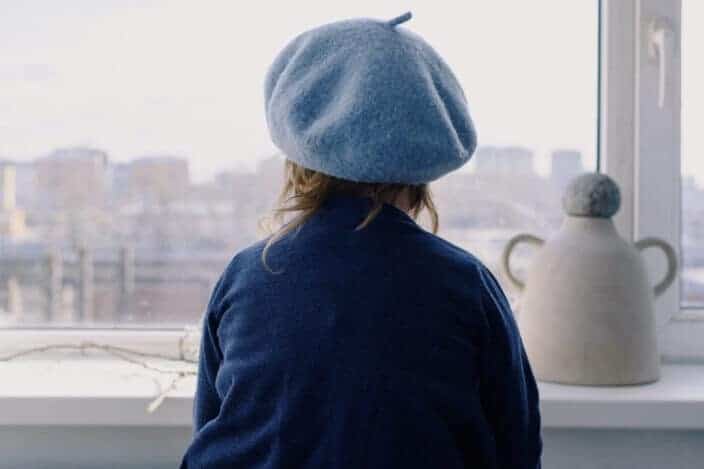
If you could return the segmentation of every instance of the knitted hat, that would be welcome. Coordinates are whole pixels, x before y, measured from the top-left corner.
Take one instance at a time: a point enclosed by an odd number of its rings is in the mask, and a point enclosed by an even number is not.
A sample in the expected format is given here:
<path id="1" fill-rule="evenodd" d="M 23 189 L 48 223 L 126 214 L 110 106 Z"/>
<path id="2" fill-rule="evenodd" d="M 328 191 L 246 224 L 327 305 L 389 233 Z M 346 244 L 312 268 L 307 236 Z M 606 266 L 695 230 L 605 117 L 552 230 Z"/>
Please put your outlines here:
<path id="1" fill-rule="evenodd" d="M 265 84 L 266 117 L 272 139 L 288 158 L 301 166 L 343 179 L 360 182 L 419 184 L 429 182 L 461 166 L 469 160 L 476 146 L 476 134 L 462 89 L 452 72 L 439 55 L 422 38 L 397 25 L 411 19 L 411 14 L 407 13 L 387 22 L 365 19 L 342 21 L 315 28 L 296 37 L 278 55 L 268 71 Z"/>

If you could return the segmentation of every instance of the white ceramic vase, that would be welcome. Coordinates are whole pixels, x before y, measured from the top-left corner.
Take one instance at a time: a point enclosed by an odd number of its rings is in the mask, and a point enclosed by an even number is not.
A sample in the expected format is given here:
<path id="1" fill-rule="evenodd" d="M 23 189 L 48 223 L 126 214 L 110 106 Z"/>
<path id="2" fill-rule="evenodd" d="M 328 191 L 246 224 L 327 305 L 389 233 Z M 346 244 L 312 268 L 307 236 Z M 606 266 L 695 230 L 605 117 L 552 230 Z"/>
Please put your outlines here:
<path id="1" fill-rule="evenodd" d="M 657 345 L 653 298 L 666 290 L 675 278 L 676 256 L 671 246 L 659 239 L 651 238 L 641 240 L 632 245 L 619 236 L 611 219 L 619 204 L 618 188 L 613 181 L 602 175 L 589 174 L 577 179 L 569 188 L 563 201 L 567 213 L 561 230 L 547 242 L 528 234 L 520 234 L 509 241 L 503 252 L 503 264 L 507 278 L 523 292 L 517 319 L 527 353 L 537 378 L 544 381 L 584 385 L 625 385 L 651 382 L 659 379 L 659 357 Z M 662 249 L 668 260 L 668 270 L 665 278 L 652 288 L 640 252 L 650 246 Z M 523 242 L 539 245 L 540 249 L 533 259 L 524 284 L 511 270 L 509 261 L 513 248 Z"/>

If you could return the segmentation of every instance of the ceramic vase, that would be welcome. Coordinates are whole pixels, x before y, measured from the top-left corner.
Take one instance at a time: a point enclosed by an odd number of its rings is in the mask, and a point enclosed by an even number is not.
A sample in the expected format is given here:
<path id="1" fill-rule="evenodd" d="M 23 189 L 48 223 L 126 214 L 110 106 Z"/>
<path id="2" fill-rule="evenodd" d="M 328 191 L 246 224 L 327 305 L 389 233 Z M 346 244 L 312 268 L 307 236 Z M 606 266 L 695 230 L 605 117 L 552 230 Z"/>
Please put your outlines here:
<path id="1" fill-rule="evenodd" d="M 676 255 L 671 246 L 662 240 L 648 237 L 633 244 L 621 239 L 610 217 L 619 209 L 620 197 L 617 185 L 605 175 L 587 174 L 573 180 L 562 199 L 566 217 L 559 232 L 547 242 L 530 234 L 518 234 L 505 245 L 502 261 L 506 276 L 522 293 L 517 319 L 528 356 L 537 378 L 544 381 L 584 385 L 625 385 L 651 382 L 659 379 L 659 362 L 653 300 L 671 285 L 676 273 Z M 668 259 L 668 269 L 664 278 L 653 287 L 640 252 L 648 248 L 660 248 Z M 509 267 L 513 248 L 521 243 L 531 243 L 539 247 L 527 272 L 525 282 L 519 279 Z"/>

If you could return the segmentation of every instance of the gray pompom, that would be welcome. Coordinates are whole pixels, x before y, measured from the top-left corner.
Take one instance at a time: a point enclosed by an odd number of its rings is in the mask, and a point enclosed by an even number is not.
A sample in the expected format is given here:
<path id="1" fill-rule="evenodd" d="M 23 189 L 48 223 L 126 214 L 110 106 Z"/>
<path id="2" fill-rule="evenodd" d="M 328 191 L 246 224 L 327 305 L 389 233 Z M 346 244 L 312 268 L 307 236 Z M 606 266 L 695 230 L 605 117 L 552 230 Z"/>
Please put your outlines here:
<path id="1" fill-rule="evenodd" d="M 586 173 L 572 180 L 566 189 L 562 201 L 564 210 L 566 214 L 573 216 L 581 216 L 590 217 L 609 218 L 615 214 L 619 209 L 620 205 L 620 192 L 617 184 L 610 178 L 604 174 L 592 173 Z"/>

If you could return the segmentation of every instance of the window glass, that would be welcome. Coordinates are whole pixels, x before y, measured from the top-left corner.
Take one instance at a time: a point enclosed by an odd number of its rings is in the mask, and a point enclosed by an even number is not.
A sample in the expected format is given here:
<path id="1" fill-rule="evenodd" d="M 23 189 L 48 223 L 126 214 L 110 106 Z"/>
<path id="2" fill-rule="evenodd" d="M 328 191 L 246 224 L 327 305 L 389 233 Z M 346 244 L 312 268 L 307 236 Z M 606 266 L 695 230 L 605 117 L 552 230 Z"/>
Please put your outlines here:
<path id="1" fill-rule="evenodd" d="M 0 326 L 120 325 L 175 326 L 199 320 L 214 282 L 234 252 L 259 239 L 258 220 L 270 208 L 281 186 L 282 158 L 268 137 L 263 110 L 263 80 L 267 67 L 281 47 L 297 33 L 325 22 L 366 15 L 386 20 L 412 9 L 415 18 L 406 26 L 425 37 L 445 57 L 465 89 L 481 142 L 473 163 L 433 185 L 441 215 L 441 235 L 475 253 L 499 274 L 497 259 L 506 239 L 523 230 L 546 237 L 558 227 L 561 217 L 560 192 L 572 175 L 596 168 L 597 6 L 595 0 L 563 1 L 559 0 L 483 2 L 376 1 L 336 2 L 316 1 L 239 3 L 235 2 L 43 0 L 4 3 L 0 30 Z M 531 252 L 517 251 L 517 267 L 524 265 Z"/>
<path id="2" fill-rule="evenodd" d="M 682 5 L 682 46 L 681 50 L 682 74 L 682 144 L 681 148 L 682 166 L 682 254 L 681 299 L 684 307 L 704 307 L 704 158 L 704 134 L 700 128 L 704 118 L 704 62 L 701 57 L 704 52 L 704 32 L 700 26 L 704 18 L 704 3 L 694 0 L 683 0 Z"/>

